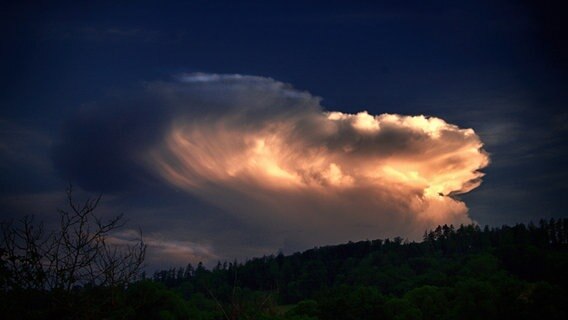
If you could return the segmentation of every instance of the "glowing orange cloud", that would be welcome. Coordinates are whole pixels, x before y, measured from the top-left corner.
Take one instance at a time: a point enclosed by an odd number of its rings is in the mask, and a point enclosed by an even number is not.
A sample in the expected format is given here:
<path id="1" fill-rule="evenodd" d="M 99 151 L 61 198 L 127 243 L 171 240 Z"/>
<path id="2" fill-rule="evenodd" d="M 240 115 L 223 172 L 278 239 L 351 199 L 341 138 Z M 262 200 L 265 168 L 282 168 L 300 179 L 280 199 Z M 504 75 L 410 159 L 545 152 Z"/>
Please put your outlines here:
<path id="1" fill-rule="evenodd" d="M 220 111 L 192 113 L 174 118 L 167 127 L 162 142 L 148 149 L 143 162 L 163 180 L 251 222 L 280 231 L 286 237 L 293 237 L 311 243 L 320 243 L 401 235 L 416 238 L 426 229 L 441 223 L 471 223 L 465 204 L 452 196 L 468 192 L 480 185 L 483 174 L 479 170 L 487 166 L 489 159 L 479 138 L 472 129 L 462 129 L 435 117 L 390 114 L 372 115 L 365 111 L 354 114 L 324 111 L 319 105 L 319 99 L 270 79 L 256 77 L 209 75 L 187 75 L 182 81 L 187 85 L 212 86 L 214 93 L 225 92 L 236 100 L 236 107 L 228 106 Z M 255 89 L 248 107 L 246 95 L 252 85 Z M 200 101 L 219 103 L 214 96 Z M 297 103 L 298 99 L 309 103 Z"/>

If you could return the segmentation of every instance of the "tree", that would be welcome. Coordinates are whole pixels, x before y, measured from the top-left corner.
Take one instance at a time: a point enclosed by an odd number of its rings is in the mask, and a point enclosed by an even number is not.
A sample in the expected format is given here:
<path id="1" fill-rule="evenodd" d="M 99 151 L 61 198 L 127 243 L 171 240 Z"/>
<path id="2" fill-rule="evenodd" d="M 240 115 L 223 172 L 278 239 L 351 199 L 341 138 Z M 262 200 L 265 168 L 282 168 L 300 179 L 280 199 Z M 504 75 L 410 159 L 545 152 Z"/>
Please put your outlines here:
<path id="1" fill-rule="evenodd" d="M 69 292 L 76 287 L 85 286 L 100 286 L 117 287 L 124 286 L 135 279 L 141 271 L 145 255 L 146 246 L 142 239 L 141 233 L 132 241 L 119 241 L 111 235 L 125 225 L 122 214 L 105 221 L 94 213 L 102 197 L 90 198 L 79 205 L 73 198 L 72 188 L 67 189 L 68 210 L 59 210 L 59 229 L 51 232 L 46 232 L 42 223 L 35 223 L 33 216 L 26 216 L 16 223 L 4 221 L 1 226 L 0 249 L 0 264 L 3 273 L 1 287 L 4 292 L 17 289 L 55 290 Z"/>

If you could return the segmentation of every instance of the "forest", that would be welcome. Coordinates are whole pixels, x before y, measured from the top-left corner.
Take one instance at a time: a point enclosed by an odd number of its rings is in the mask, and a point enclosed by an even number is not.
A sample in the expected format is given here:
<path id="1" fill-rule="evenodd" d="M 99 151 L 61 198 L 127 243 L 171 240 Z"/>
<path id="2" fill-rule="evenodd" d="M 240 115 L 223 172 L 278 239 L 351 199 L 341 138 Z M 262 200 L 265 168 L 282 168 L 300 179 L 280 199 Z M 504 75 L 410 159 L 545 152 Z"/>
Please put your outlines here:
<path id="1" fill-rule="evenodd" d="M 317 320 L 350 319 L 567 319 L 568 309 L 568 219 L 549 219 L 533 223 L 489 228 L 476 225 L 440 226 L 424 233 L 422 242 L 409 242 L 400 238 L 351 242 L 339 245 L 319 247 L 289 255 L 279 254 L 255 258 L 247 261 L 220 262 L 213 268 L 205 268 L 203 264 L 180 266 L 147 274 L 143 271 L 126 283 L 76 285 L 69 289 L 22 286 L 13 281 L 7 255 L 3 252 L 0 267 L 0 306 L 4 319 L 212 319 Z"/>

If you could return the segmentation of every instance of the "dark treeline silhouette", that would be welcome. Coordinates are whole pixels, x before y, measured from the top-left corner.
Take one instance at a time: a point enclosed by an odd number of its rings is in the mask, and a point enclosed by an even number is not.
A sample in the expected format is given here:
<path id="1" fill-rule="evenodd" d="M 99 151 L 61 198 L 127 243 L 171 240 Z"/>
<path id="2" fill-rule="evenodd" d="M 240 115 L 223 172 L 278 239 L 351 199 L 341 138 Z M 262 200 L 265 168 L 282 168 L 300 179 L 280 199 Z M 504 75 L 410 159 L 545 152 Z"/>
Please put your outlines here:
<path id="1" fill-rule="evenodd" d="M 535 224 L 508 226 L 493 228 L 470 225 L 456 227 L 444 225 L 424 233 L 423 242 L 408 242 L 401 238 L 354 242 L 340 245 L 320 247 L 286 256 L 281 254 L 256 258 L 243 262 L 220 262 L 211 269 L 205 268 L 202 263 L 161 271 L 113 292 L 114 302 L 89 313 L 96 318 L 129 319 L 268 319 L 276 320 L 361 319 L 565 319 L 568 315 L 568 219 L 549 219 Z M 105 293 L 92 288 L 77 290 L 77 296 L 96 304 Z M 3 292 L 3 298 L 12 299 L 9 292 Z M 33 301 L 33 295 L 26 298 Z"/>
<path id="2" fill-rule="evenodd" d="M 456 227 L 444 225 L 425 233 L 422 243 L 406 242 L 400 238 L 357 242 L 317 248 L 287 256 L 281 254 L 252 259 L 244 263 L 230 262 L 219 263 L 211 270 L 206 270 L 201 263 L 195 267 L 189 264 L 184 268 L 174 268 L 154 273 L 152 280 L 177 293 L 186 300 L 196 296 L 214 301 L 211 305 L 229 319 L 257 318 L 261 315 L 266 319 L 499 319 L 507 318 L 532 319 L 538 316 L 550 319 L 563 319 L 567 316 L 568 262 L 568 219 L 550 219 L 534 224 L 484 228 L 474 225 Z M 295 306 L 284 313 L 283 306 Z"/>

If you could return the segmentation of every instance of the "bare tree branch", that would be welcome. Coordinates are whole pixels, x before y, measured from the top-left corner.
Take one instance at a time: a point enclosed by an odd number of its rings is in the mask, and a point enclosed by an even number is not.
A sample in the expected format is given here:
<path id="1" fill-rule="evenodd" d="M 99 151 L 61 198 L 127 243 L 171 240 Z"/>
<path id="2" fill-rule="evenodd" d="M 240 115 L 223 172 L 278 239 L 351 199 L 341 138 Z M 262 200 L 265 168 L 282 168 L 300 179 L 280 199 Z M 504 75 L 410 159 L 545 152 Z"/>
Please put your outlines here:
<path id="1" fill-rule="evenodd" d="M 73 198 L 71 186 L 66 193 L 69 210 L 58 210 L 60 217 L 58 230 L 46 234 L 42 224 L 35 224 L 32 216 L 26 216 L 16 223 L 4 221 L 1 226 L 0 249 L 0 266 L 6 275 L 0 284 L 5 291 L 16 288 L 31 289 L 63 290 L 68 292 L 75 287 L 87 285 L 96 286 L 125 286 L 136 278 L 142 269 L 146 247 L 141 235 L 130 244 L 108 242 L 113 233 L 125 225 L 122 213 L 108 220 L 104 220 L 95 214 L 102 196 L 87 199 L 82 203 L 76 203 Z"/>

